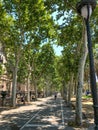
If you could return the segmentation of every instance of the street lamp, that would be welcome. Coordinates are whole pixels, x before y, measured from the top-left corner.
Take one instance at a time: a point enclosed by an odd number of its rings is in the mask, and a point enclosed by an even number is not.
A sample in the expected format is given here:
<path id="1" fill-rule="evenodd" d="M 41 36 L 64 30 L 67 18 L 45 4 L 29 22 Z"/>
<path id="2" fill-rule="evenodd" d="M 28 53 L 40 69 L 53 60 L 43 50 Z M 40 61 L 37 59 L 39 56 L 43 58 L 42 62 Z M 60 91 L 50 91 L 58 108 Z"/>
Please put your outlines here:
<path id="1" fill-rule="evenodd" d="M 90 73 L 90 79 L 91 89 L 93 101 L 94 113 L 94 114 L 95 130 L 98 130 L 98 102 L 97 87 L 95 74 L 94 63 L 93 52 L 92 45 L 91 36 L 90 29 L 89 20 L 92 13 L 96 6 L 96 1 L 94 0 L 80 0 L 82 1 L 78 2 L 76 8 L 77 8 L 77 12 L 84 18 L 87 31 L 88 48 L 89 56 Z"/>

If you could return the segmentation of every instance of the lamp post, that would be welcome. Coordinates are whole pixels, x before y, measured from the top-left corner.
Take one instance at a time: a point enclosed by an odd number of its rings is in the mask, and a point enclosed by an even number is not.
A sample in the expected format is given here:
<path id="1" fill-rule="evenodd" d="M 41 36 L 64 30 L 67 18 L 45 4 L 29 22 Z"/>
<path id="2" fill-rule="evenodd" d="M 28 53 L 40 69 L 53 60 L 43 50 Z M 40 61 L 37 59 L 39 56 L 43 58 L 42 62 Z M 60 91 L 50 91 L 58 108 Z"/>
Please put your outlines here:
<path id="1" fill-rule="evenodd" d="M 88 47 L 89 57 L 90 73 L 90 79 L 91 89 L 93 101 L 94 113 L 94 114 L 95 130 L 98 130 L 98 102 L 97 87 L 95 74 L 94 63 L 93 52 L 92 45 L 91 36 L 90 29 L 89 20 L 93 10 L 95 9 L 96 5 L 96 1 L 94 0 L 81 0 L 81 1 L 77 3 L 76 8 L 77 8 L 77 12 L 84 18 L 87 32 Z"/>

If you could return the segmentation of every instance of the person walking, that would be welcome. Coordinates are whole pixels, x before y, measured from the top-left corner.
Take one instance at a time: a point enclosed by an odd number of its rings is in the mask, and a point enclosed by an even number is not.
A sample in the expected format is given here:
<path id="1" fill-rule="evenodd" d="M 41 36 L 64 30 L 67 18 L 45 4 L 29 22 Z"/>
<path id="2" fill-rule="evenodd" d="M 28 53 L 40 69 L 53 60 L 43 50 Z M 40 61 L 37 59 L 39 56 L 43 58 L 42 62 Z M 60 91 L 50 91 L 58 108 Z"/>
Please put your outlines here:
<path id="1" fill-rule="evenodd" d="M 55 101 L 57 98 L 57 92 L 55 92 L 54 97 Z"/>

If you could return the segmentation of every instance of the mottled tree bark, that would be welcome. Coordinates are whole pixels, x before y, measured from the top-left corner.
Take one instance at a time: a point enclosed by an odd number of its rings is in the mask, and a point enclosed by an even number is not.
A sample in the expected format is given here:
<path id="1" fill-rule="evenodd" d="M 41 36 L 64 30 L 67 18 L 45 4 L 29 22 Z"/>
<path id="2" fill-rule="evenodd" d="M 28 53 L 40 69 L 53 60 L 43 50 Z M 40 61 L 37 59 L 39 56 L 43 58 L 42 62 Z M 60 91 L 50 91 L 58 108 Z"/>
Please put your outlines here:
<path id="1" fill-rule="evenodd" d="M 18 61 L 16 61 L 16 64 L 13 70 L 13 75 L 12 88 L 12 106 L 15 107 L 16 105 L 16 93 L 17 81 L 17 77 L 18 65 Z"/>
<path id="2" fill-rule="evenodd" d="M 84 73 L 84 68 L 87 56 L 88 52 L 87 45 L 87 33 L 85 28 L 84 27 L 83 33 L 82 48 L 81 57 L 79 62 L 78 73 L 78 82 L 77 87 L 76 102 L 76 120 L 75 120 L 77 125 L 81 125 L 82 123 L 82 91 L 83 87 Z"/>

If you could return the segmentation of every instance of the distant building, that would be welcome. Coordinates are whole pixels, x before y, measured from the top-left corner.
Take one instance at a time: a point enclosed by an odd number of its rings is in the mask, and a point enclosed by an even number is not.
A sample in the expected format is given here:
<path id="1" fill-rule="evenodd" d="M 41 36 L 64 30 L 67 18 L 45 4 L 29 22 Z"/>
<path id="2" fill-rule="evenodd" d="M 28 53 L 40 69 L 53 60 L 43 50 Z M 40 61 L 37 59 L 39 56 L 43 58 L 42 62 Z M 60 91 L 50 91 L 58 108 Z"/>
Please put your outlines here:
<path id="1" fill-rule="evenodd" d="M 6 59 L 4 55 L 2 44 L 0 44 L 0 64 L 1 68 L 0 66 L 1 71 L 3 71 L 0 75 L 0 91 L 11 91 L 11 85 L 12 87 L 11 83 L 12 84 L 10 79 L 8 78 L 6 69 L 5 65 L 6 61 Z"/>

